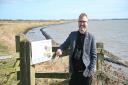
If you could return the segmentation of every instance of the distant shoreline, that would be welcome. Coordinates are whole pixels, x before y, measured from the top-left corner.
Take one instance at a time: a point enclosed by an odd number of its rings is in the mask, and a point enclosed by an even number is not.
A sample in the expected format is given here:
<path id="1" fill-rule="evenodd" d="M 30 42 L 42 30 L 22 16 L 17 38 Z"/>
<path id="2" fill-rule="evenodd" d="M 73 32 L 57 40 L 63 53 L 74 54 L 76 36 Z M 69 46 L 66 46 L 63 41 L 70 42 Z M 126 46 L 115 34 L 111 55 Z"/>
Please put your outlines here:
<path id="1" fill-rule="evenodd" d="M 43 22 L 50 21 L 48 22 L 52 21 L 50 22 L 55 21 L 77 21 L 77 19 L 66 19 L 54 20 L 31 20 L 19 19 L 0 19 L 0 21 L 39 21 Z M 128 18 L 121 18 L 117 19 L 119 18 L 115 19 L 114 18 L 112 19 L 88 19 L 91 20 L 102 20 L 100 21 L 105 20 L 128 20 Z"/>

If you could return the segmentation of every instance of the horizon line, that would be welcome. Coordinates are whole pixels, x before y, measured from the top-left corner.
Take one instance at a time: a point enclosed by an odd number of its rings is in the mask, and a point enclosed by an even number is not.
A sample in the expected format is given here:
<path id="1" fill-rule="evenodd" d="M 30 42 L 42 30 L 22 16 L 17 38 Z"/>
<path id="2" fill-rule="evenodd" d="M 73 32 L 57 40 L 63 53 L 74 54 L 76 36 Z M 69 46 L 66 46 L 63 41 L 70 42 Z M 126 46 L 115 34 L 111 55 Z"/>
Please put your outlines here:
<path id="1" fill-rule="evenodd" d="M 39 21 L 53 21 L 56 20 L 54 21 L 64 20 L 62 21 L 69 20 L 78 20 L 76 19 L 0 19 L 1 22 L 2 20 L 5 21 L 34 21 L 32 20 Z M 106 19 L 88 19 L 91 20 L 127 20 L 128 18 L 112 18 L 108 19 L 104 18 Z"/>

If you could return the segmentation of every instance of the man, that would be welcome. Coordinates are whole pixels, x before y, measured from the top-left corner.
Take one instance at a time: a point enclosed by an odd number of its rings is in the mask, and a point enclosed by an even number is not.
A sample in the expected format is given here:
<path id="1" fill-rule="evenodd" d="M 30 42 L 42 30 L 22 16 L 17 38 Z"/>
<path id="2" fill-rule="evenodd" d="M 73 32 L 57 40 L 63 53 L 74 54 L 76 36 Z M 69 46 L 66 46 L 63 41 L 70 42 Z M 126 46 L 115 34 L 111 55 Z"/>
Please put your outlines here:
<path id="1" fill-rule="evenodd" d="M 93 35 L 88 32 L 87 31 L 88 22 L 88 18 L 86 14 L 85 13 L 81 13 L 79 17 L 78 23 L 79 27 L 78 31 L 74 31 L 70 33 L 70 34 L 66 40 L 60 47 L 61 48 L 57 49 L 56 54 L 57 56 L 61 56 L 63 51 L 69 48 L 70 54 L 70 59 L 69 57 L 70 63 L 69 61 L 70 65 L 71 79 L 69 83 L 69 85 L 91 85 L 93 72 L 94 72 L 94 68 L 96 63 L 96 45 Z"/>

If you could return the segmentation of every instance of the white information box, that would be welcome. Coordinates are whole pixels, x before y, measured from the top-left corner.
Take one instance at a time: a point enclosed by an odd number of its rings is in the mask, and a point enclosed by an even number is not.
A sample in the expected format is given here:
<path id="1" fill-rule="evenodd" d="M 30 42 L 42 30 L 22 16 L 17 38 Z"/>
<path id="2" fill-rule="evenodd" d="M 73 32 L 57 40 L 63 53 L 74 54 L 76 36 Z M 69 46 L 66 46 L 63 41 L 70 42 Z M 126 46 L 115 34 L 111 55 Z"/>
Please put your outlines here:
<path id="1" fill-rule="evenodd" d="M 50 60 L 51 60 L 52 56 L 52 40 L 50 39 L 48 40 L 35 41 L 31 42 L 32 54 L 32 64 L 35 64 L 43 62 Z"/>

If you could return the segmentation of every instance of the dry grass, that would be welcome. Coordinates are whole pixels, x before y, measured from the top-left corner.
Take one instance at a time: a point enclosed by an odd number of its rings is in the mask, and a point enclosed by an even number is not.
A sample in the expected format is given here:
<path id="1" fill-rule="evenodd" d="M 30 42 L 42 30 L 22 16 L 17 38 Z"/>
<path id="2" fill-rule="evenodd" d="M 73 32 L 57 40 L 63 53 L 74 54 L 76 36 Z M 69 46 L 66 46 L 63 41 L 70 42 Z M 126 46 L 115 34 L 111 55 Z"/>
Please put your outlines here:
<path id="1" fill-rule="evenodd" d="M 68 68 L 69 70 L 69 56 L 65 56 L 65 57 L 57 59 L 56 59 L 49 61 L 38 64 L 35 65 L 35 71 L 38 72 L 69 72 Z"/>
<path id="2" fill-rule="evenodd" d="M 63 23 L 63 21 L 0 21 L 0 49 L 1 53 L 3 50 L 3 54 L 4 52 L 7 53 L 11 53 L 15 52 L 15 35 L 19 34 L 20 33 L 26 32 L 27 30 L 32 28 L 35 27 L 47 25 L 52 24 L 56 24 Z"/>

